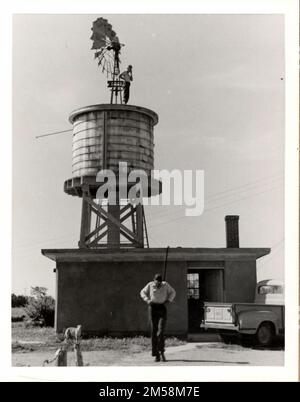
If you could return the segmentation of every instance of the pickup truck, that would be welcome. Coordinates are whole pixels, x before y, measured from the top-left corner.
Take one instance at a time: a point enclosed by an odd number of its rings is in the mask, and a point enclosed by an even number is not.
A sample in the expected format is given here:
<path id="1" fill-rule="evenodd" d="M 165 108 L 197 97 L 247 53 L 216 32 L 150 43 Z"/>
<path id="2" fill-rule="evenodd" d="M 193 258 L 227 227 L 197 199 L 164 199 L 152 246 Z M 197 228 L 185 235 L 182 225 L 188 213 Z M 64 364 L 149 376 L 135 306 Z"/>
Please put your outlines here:
<path id="1" fill-rule="evenodd" d="M 273 280 L 265 280 L 259 282 L 256 287 L 256 292 L 255 303 L 222 303 L 204 302 L 204 318 L 202 326 L 205 330 L 212 329 L 217 330 L 220 334 L 224 342 L 228 343 L 233 337 L 237 335 L 243 339 L 251 339 L 256 341 L 260 346 L 267 347 L 271 346 L 276 337 L 284 335 L 285 312 L 284 305 L 284 286 L 282 282 Z"/>

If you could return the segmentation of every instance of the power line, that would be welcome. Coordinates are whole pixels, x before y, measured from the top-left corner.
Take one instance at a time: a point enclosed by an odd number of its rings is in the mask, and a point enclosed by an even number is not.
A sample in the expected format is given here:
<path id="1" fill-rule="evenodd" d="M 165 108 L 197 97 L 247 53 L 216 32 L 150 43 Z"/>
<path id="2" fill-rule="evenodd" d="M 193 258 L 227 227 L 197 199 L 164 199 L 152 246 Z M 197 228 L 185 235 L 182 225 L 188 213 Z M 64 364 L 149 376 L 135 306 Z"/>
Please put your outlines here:
<path id="1" fill-rule="evenodd" d="M 216 209 L 233 204 L 240 201 L 265 193 L 272 190 L 276 189 L 277 186 L 275 186 L 264 191 L 252 194 L 246 197 L 240 198 L 236 200 L 231 201 L 231 202 L 215 206 L 204 210 L 204 213 L 212 210 Z M 149 229 L 157 226 L 161 226 L 171 222 L 176 221 L 181 219 L 186 218 L 186 216 L 182 216 L 177 218 L 154 225 L 149 226 Z"/>
<path id="2" fill-rule="evenodd" d="M 281 247 L 285 239 L 283 237 L 279 242 L 275 243 L 272 247 L 271 245 L 271 251 L 278 247 L 279 245 Z"/>
<path id="3" fill-rule="evenodd" d="M 261 179 L 257 180 L 251 183 L 248 183 L 238 187 L 233 188 L 220 192 L 211 195 L 211 196 L 207 197 L 205 203 L 206 205 L 218 200 L 221 199 L 234 196 L 236 194 L 225 194 L 228 193 L 239 193 L 254 190 L 258 187 L 264 185 L 262 182 L 266 181 L 269 183 L 265 183 L 265 185 L 269 184 L 273 181 L 281 180 L 283 177 L 283 175 L 274 175 Z M 152 217 L 155 219 L 164 217 L 170 215 L 172 215 L 174 211 L 165 211 L 165 212 L 160 210 L 156 214 L 155 211 L 151 211 Z M 176 207 L 185 208 L 185 204 L 180 206 L 176 206 Z M 254 189 L 246 188 L 244 187 L 254 187 Z M 262 184 L 255 184 L 257 183 L 261 183 Z"/>
<path id="4" fill-rule="evenodd" d="M 283 175 L 278 175 L 280 176 L 276 176 L 272 179 L 273 178 L 267 178 L 259 180 L 258 180 L 252 184 L 246 184 L 242 186 L 224 191 L 223 192 L 215 193 L 214 195 L 207 197 L 208 201 L 214 201 L 225 197 L 229 197 L 233 194 L 229 194 L 227 195 L 224 193 L 232 193 L 249 191 L 253 190 L 244 187 L 257 187 L 271 183 L 273 181 L 281 180 L 283 177 Z M 267 180 L 267 183 L 255 184 L 256 183 L 263 182 Z M 243 191 L 242 188 L 246 188 Z"/>
<path id="5" fill-rule="evenodd" d="M 268 255 L 264 257 L 266 258 L 262 261 L 259 261 L 259 267 L 264 266 L 264 265 L 269 263 L 277 254 L 280 251 L 284 244 L 283 243 L 274 251 L 272 253 L 272 250 L 274 250 L 274 247 L 271 247 L 271 253 Z M 283 242 L 283 240 L 281 241 Z"/>

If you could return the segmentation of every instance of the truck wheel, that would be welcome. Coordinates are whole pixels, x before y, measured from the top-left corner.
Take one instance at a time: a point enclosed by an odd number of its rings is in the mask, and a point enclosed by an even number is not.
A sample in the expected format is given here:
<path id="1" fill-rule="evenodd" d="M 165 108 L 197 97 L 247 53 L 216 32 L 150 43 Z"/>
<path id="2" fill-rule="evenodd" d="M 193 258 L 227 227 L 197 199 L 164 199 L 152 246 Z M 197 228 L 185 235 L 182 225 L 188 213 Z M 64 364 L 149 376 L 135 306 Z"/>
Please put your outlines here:
<path id="1" fill-rule="evenodd" d="M 274 331 L 273 326 L 269 323 L 266 322 L 261 324 L 257 331 L 256 336 L 257 341 L 260 346 L 267 347 L 271 345 L 273 341 L 274 337 Z"/>

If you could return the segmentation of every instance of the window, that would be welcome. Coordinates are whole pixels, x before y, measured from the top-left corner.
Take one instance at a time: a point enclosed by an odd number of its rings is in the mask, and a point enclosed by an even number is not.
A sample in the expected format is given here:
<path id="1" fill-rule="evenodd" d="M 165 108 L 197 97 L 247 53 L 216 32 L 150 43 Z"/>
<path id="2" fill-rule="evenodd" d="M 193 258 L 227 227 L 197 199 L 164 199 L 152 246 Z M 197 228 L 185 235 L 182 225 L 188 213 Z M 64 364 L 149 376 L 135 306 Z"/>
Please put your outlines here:
<path id="1" fill-rule="evenodd" d="M 190 299 L 199 299 L 199 274 L 197 273 L 188 273 L 187 277 L 188 297 Z"/>
<path id="2" fill-rule="evenodd" d="M 258 294 L 262 294 L 260 295 L 267 294 L 281 294 L 283 293 L 283 289 L 282 286 L 278 285 L 279 286 L 267 285 L 263 285 L 258 288 Z"/>

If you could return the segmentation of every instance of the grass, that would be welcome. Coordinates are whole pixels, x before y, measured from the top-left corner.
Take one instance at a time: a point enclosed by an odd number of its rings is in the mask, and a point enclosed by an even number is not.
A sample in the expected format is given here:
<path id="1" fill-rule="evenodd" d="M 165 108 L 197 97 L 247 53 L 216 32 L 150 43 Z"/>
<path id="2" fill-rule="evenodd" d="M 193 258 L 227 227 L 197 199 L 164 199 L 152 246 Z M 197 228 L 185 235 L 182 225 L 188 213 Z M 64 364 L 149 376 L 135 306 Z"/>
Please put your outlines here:
<path id="1" fill-rule="evenodd" d="M 26 311 L 23 307 L 15 307 L 11 309 L 11 321 L 14 322 L 20 322 L 24 320 L 28 317 Z"/>
<path id="2" fill-rule="evenodd" d="M 26 328 L 24 323 L 12 323 L 12 352 L 26 352 L 57 349 L 61 342 L 62 338 L 57 336 L 53 328 L 47 327 L 41 328 L 37 327 L 31 328 Z M 113 350 L 123 352 L 139 353 L 150 349 L 150 338 L 141 336 L 120 338 L 114 338 L 104 336 L 106 337 L 95 337 L 86 339 L 82 339 L 81 344 L 82 351 L 96 351 Z M 166 346 L 176 346 L 185 344 L 186 343 L 174 337 L 166 338 Z"/>
<path id="3" fill-rule="evenodd" d="M 20 322 L 21 323 L 12 323 L 12 341 L 20 341 L 27 342 L 31 341 L 33 343 L 39 342 L 41 343 L 52 344 L 58 342 L 58 339 L 54 330 L 54 328 L 48 327 L 26 327 L 24 323 Z"/>
<path id="4" fill-rule="evenodd" d="M 24 316 L 25 316 L 26 318 L 27 314 L 24 308 L 22 307 L 13 307 L 11 310 L 11 314 L 12 318 L 18 318 Z"/>
<path id="5" fill-rule="evenodd" d="M 14 307 L 11 309 L 11 313 L 12 317 L 20 317 L 26 315 L 25 309 L 22 307 Z"/>

